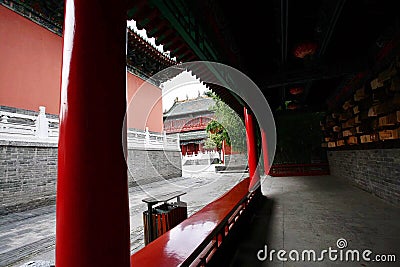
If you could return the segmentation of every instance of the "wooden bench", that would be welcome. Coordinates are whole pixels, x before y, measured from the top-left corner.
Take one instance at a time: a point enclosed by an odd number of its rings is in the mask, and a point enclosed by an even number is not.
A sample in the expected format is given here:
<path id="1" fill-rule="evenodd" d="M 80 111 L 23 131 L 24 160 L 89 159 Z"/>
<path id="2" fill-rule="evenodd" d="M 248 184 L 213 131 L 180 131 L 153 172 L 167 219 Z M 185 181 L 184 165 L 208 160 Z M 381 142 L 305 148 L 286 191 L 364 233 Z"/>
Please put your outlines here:
<path id="1" fill-rule="evenodd" d="M 202 266 L 206 264 L 221 244 L 235 223 L 242 214 L 252 198 L 253 194 L 248 192 L 249 184 L 249 178 L 246 178 L 218 199 L 209 204 L 178 225 L 131 256 L 131 266 L 144 266 L 148 267 L 155 266 Z"/>

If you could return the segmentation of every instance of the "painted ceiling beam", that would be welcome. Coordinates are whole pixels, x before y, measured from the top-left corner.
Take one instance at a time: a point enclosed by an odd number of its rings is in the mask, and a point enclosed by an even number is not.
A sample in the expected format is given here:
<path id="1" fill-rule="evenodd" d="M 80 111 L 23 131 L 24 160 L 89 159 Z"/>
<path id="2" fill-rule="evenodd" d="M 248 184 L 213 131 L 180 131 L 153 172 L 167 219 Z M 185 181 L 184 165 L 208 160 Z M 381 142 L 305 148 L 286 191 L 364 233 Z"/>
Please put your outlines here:
<path id="1" fill-rule="evenodd" d="M 178 16 L 177 12 L 179 9 L 172 10 L 171 6 L 173 1 L 153 0 L 151 2 L 156 6 L 164 17 L 169 20 L 171 24 L 193 51 L 201 60 L 210 61 L 218 61 L 219 59 L 216 53 L 206 41 L 204 37 L 205 37 L 200 28 L 195 23 L 193 26 L 187 13 L 182 15 L 183 16 Z M 184 25 L 182 20 L 185 20 L 186 25 Z"/>
<path id="2" fill-rule="evenodd" d="M 357 73 L 366 69 L 367 67 L 364 59 L 352 64 L 344 62 L 340 64 L 332 66 L 320 66 L 304 71 L 305 70 L 300 70 L 288 72 L 283 72 L 273 76 L 267 77 L 265 81 L 266 86 L 263 88 L 274 88 L 288 85 L 305 83 L 306 82 L 320 80 L 329 79 L 343 76 L 350 75 Z"/>

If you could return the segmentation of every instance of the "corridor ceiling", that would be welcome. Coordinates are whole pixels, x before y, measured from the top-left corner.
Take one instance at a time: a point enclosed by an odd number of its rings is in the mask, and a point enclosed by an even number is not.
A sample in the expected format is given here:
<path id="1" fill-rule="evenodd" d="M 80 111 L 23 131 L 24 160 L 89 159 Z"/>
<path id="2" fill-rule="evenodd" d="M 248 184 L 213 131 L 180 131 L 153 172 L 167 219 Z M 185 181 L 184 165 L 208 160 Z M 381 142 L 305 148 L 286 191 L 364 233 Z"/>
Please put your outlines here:
<path id="1" fill-rule="evenodd" d="M 132 1 L 127 16 L 136 20 L 139 26 L 145 28 L 150 36 L 154 36 L 157 42 L 163 44 L 180 61 L 204 60 L 215 61 L 227 64 L 240 70 L 246 74 L 260 87 L 274 111 L 287 109 L 290 102 L 298 111 L 324 111 L 334 102 L 339 100 L 334 98 L 349 83 L 368 78 L 376 66 L 385 63 L 381 59 L 387 54 L 394 53 L 399 37 L 399 14 L 395 0 L 310 0 L 306 1 L 282 0 L 236 2 L 225 0 L 186 1 L 182 0 L 151 0 L 149 1 Z M 301 59 L 295 56 L 295 49 L 308 44 L 316 48 L 314 54 Z M 235 99 L 223 89 L 215 87 L 213 89 L 232 105 Z M 294 87 L 301 87 L 303 92 L 294 96 L 289 90 Z M 202 79 L 202 74 L 198 75 L 198 71 L 193 70 L 194 74 Z"/>
<path id="2" fill-rule="evenodd" d="M 324 111 L 340 103 L 342 95 L 363 81 L 369 79 L 395 55 L 399 55 L 400 40 L 399 33 L 400 24 L 397 0 L 314 0 L 300 1 L 292 0 L 244 1 L 212 0 L 127 0 L 127 18 L 136 20 L 138 27 L 146 29 L 148 37 L 155 37 L 157 44 L 164 44 L 164 50 L 170 50 L 172 57 L 176 56 L 179 63 L 199 60 L 220 62 L 238 69 L 246 74 L 255 82 L 265 95 L 273 111 L 295 108 L 294 112 L 303 111 Z M 60 34 L 63 20 L 63 1 L 51 0 L 5 0 L 2 4 L 13 5 L 16 10 L 25 9 L 40 17 L 40 23 Z M 146 71 L 151 75 L 160 69 L 174 63 L 138 39 L 135 33 L 130 32 L 127 65 Z M 241 114 L 243 104 L 237 96 L 233 96 L 223 88 L 210 84 L 211 88 Z M 296 48 L 315 48 L 314 54 L 301 58 L 295 56 Z M 192 69 L 193 74 L 204 80 L 213 73 L 206 69 Z M 299 94 L 293 94 L 293 88 L 300 88 Z"/>

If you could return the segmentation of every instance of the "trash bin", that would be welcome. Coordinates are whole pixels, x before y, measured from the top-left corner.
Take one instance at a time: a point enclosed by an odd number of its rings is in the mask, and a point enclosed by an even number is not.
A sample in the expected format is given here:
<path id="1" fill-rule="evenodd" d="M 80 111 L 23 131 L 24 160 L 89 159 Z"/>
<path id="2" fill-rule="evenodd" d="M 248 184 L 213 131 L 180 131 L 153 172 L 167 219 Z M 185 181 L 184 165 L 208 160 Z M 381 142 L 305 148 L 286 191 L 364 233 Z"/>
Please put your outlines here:
<path id="1" fill-rule="evenodd" d="M 186 193 L 180 191 L 153 197 L 146 199 L 142 200 L 148 204 L 148 210 L 143 212 L 144 231 L 144 235 L 145 245 L 146 245 L 171 229 L 187 218 L 187 203 L 180 201 L 180 196 Z M 171 203 L 166 202 L 176 197 L 178 201 Z M 161 202 L 163 202 L 162 204 L 156 205 Z"/>

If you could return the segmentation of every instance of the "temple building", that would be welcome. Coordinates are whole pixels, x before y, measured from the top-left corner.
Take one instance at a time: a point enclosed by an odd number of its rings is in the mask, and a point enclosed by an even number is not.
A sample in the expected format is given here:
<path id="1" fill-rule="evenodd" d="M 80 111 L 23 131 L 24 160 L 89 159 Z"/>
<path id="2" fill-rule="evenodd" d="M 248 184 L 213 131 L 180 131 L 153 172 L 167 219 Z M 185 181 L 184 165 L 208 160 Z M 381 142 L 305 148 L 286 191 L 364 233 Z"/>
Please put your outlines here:
<path id="1" fill-rule="evenodd" d="M 213 98 L 205 96 L 199 96 L 193 99 L 179 100 L 175 101 L 171 108 L 163 114 L 164 120 L 164 129 L 167 134 L 174 134 L 179 133 L 180 144 L 182 155 L 194 155 L 200 152 L 205 152 L 204 143 L 208 136 L 206 130 L 207 125 L 214 117 L 214 112 L 212 108 L 215 103 Z"/>
<path id="2" fill-rule="evenodd" d="M 400 90 L 400 17 L 397 0 L 328 1 L 324 0 L 304 1 L 284 0 L 242 2 L 236 5 L 227 0 L 187 1 L 129 0 L 125 1 L 69 0 L 2 0 L 0 7 L 0 216 L 17 215 L 0 223 L 0 250 L 14 243 L 22 245 L 13 254 L 0 252 L 0 266 L 11 266 L 12 260 L 32 247 L 49 248 L 55 241 L 55 266 L 60 267 L 83 266 L 109 267 L 164 266 L 290 266 L 331 265 L 370 266 L 396 266 L 400 252 Z M 182 176 L 182 155 L 203 152 L 207 124 L 216 116 L 210 109 L 214 100 L 204 97 L 177 102 L 163 115 L 161 85 L 185 71 L 190 72 L 239 115 L 246 129 L 242 140 L 246 147 L 247 174 L 226 191 L 174 227 L 133 254 L 130 213 L 148 205 L 148 222 L 168 222 L 163 214 L 153 221 L 156 210 L 152 204 L 181 198 L 190 208 L 197 206 L 192 189 L 205 181 L 188 177 L 174 185 L 174 192 L 167 192 L 156 183 L 149 186 L 162 190 L 162 194 L 138 200 L 137 192 L 128 187 Z M 55 236 L 40 242 L 17 242 L 18 234 L 8 234 L 8 230 L 19 228 L 33 238 L 38 235 L 30 213 L 20 217 L 21 212 L 56 203 Z M 131 20 L 170 55 L 161 52 L 126 26 Z M 208 180 L 231 179 L 230 169 L 220 173 L 211 172 Z M 148 234 L 162 228 L 160 223 L 149 223 Z M 32 224 L 30 230 L 20 227 L 23 220 Z M 213 194 L 206 190 L 199 197 Z"/>

